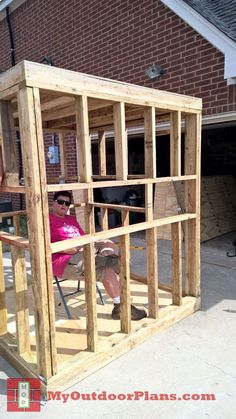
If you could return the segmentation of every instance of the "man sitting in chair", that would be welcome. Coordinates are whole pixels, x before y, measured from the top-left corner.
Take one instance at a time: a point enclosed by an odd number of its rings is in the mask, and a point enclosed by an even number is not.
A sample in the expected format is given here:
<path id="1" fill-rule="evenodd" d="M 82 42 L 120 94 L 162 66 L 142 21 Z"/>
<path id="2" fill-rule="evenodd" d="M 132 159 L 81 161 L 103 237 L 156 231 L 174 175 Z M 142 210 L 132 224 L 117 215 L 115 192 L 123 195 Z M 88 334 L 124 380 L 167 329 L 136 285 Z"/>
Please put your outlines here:
<path id="1" fill-rule="evenodd" d="M 107 240 L 94 243 L 97 254 L 95 259 L 96 267 L 96 277 L 97 281 L 101 281 L 109 297 L 113 299 L 114 306 L 111 315 L 114 320 L 120 319 L 120 290 L 118 277 L 119 269 L 119 259 L 115 252 L 115 247 L 113 241 Z M 50 226 L 51 242 L 55 242 L 77 237 L 85 234 L 83 230 L 77 221 L 75 216 L 67 215 L 68 209 L 72 201 L 72 195 L 68 190 L 54 193 L 52 212 L 49 216 Z M 52 254 L 52 262 L 53 274 L 61 279 L 74 278 L 83 272 L 83 248 L 79 246 Z M 147 316 L 146 310 L 137 308 L 131 304 L 131 320 L 139 320 Z"/>

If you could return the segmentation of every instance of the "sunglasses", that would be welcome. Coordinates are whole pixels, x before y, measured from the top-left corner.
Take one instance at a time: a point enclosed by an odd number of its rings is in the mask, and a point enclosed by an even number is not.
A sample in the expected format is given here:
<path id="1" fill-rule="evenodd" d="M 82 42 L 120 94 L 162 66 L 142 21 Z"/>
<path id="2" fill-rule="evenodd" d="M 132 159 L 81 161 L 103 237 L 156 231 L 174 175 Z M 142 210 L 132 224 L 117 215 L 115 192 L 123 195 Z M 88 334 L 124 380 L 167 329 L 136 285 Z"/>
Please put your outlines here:
<path id="1" fill-rule="evenodd" d="M 56 201 L 59 205 L 63 205 L 64 203 L 68 208 L 70 206 L 71 202 L 70 201 L 66 201 L 61 199 L 57 199 Z"/>

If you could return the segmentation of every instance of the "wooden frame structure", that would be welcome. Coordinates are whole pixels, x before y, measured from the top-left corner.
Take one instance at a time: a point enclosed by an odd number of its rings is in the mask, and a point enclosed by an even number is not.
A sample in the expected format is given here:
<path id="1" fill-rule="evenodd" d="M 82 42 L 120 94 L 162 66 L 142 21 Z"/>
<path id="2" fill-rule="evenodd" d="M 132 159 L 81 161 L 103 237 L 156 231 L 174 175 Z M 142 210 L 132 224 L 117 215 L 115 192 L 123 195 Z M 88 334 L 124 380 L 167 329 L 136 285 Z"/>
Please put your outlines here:
<path id="1" fill-rule="evenodd" d="M 0 351 L 23 376 L 41 377 L 45 385 L 52 388 L 60 388 L 80 379 L 124 353 L 153 334 L 165 328 L 195 311 L 200 305 L 200 173 L 201 99 L 194 98 L 109 80 L 30 62 L 24 61 L 0 76 L 0 134 L 6 173 L 4 186 L 0 187 L 0 192 L 24 193 L 29 226 L 29 238 L 25 239 L 16 234 L 0 233 L 0 240 L 11 245 L 14 276 L 14 290 L 16 321 L 16 334 L 11 334 L 8 329 L 6 295 L 2 262 L 0 258 Z M 85 251 L 85 276 L 91 279 L 86 284 L 87 349 L 81 351 L 62 364 L 58 363 L 57 355 L 54 296 L 51 262 L 51 253 L 83 244 Z M 92 247 L 95 240 L 120 237 L 121 270 L 120 274 L 121 294 L 121 318 L 119 331 L 101 343 L 98 336 L 95 273 L 95 266 Z M 79 191 L 83 203 L 79 209 L 85 213 L 86 236 L 50 244 L 48 216 L 48 192 L 68 190 Z M 66 177 L 66 153 L 64 141 L 66 132 L 76 132 L 78 171 L 78 178 L 74 183 L 58 184 L 47 184 L 43 132 L 59 132 L 62 177 Z M 108 230 L 108 208 L 115 205 L 94 202 L 93 193 L 94 188 L 100 188 L 143 185 L 145 189 L 145 208 L 117 206 L 122 214 L 122 225 Z M 161 182 L 174 182 L 183 181 L 185 186 L 185 213 L 159 219 L 153 217 L 153 187 Z M 136 176 L 128 173 L 127 128 L 142 123 L 144 128 L 145 172 L 142 176 Z M 172 240 L 172 285 L 158 284 L 158 253 L 157 232 L 158 226 L 171 224 Z M 170 176 L 162 178 L 156 176 L 156 123 L 163 120 L 169 121 L 170 127 Z M 147 273 L 146 278 L 130 273 L 130 233 L 146 230 L 147 260 Z M 132 325 L 130 318 L 130 279 L 144 283 L 147 291 L 148 317 Z M 30 249 L 32 287 L 34 306 L 36 352 L 32 350 L 27 298 L 27 279 L 24 255 L 25 249 Z M 106 130 L 112 128 L 114 132 L 116 173 L 109 177 L 106 172 Z M 99 148 L 99 176 L 93 175 L 91 160 L 91 132 L 97 132 Z M 15 148 L 15 129 L 20 132 L 24 171 L 24 186 L 19 184 L 18 167 Z M 169 306 L 159 311 L 158 289 L 168 291 L 172 300 Z M 131 210 L 145 212 L 145 222 L 129 225 L 129 214 Z M 100 207 L 103 231 L 95 232 L 94 219 L 94 207 Z M 185 256 L 185 274 L 183 274 L 181 228 L 184 224 L 185 232 L 184 252 Z M 185 126 L 184 159 L 181 153 L 181 122 Z M 185 277 L 185 288 L 183 289 L 183 277 Z"/>

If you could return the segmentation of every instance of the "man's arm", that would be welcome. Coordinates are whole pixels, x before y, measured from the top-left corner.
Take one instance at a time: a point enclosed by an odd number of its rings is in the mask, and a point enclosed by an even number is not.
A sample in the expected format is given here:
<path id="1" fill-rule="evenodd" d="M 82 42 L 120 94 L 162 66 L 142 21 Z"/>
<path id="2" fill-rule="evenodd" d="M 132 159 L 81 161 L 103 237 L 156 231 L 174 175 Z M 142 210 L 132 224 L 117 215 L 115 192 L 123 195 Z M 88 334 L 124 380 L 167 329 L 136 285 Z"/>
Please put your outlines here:
<path id="1" fill-rule="evenodd" d="M 66 249 L 62 251 L 58 251 L 57 253 L 62 253 L 72 255 L 76 254 L 82 250 L 80 249 L 84 249 L 83 248 L 82 246 L 77 246 L 79 247 L 75 247 L 68 249 Z"/>

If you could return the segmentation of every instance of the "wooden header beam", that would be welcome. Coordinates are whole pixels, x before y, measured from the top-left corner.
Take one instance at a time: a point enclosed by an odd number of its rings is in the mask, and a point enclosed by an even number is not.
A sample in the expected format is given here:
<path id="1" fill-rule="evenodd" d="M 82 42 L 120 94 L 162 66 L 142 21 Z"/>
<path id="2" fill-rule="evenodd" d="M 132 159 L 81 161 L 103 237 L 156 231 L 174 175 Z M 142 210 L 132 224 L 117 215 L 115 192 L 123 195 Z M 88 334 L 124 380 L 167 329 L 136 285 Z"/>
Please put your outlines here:
<path id="1" fill-rule="evenodd" d="M 52 90 L 55 92 L 60 92 L 70 94 L 74 96 L 79 95 L 85 95 L 90 97 L 94 97 L 98 99 L 113 100 L 119 102 L 123 101 L 129 103 L 146 106 L 154 106 L 162 109 L 175 110 L 183 110 L 192 113 L 200 112 L 202 107 L 202 101 L 201 99 L 163 91 L 111 80 L 62 69 L 28 61 L 23 61 L 3 74 L 5 75 L 0 77 L 0 91 L 10 88 L 14 84 L 24 83 L 29 87 L 36 87 L 40 89 Z"/>

